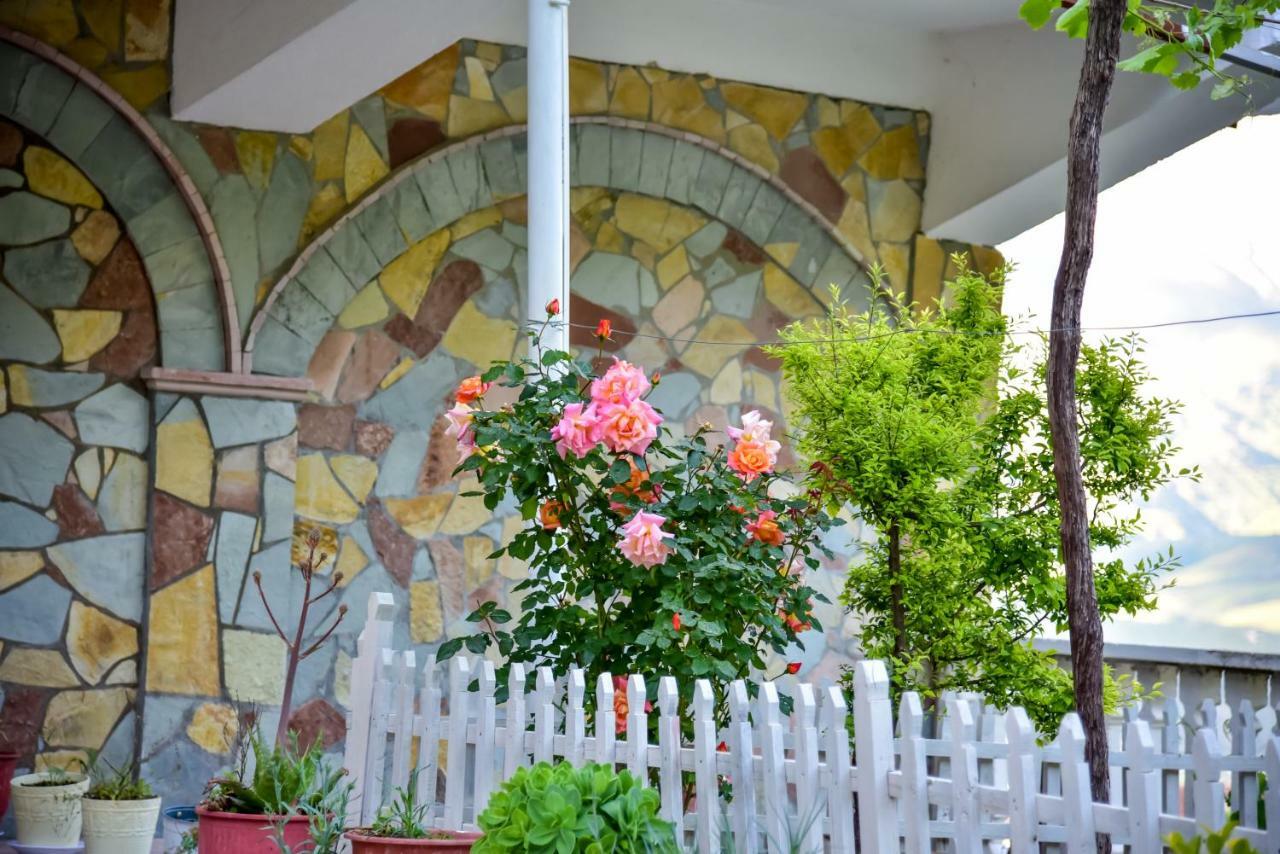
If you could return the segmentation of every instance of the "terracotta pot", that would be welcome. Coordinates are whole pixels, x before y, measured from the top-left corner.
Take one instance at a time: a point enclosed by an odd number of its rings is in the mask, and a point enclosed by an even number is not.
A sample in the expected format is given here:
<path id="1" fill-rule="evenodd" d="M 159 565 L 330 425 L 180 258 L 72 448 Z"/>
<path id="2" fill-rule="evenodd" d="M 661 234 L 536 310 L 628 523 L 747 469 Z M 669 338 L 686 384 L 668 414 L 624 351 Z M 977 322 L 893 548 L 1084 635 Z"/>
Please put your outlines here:
<path id="1" fill-rule="evenodd" d="M 309 821 L 306 815 L 281 816 L 251 815 L 228 813 L 209 810 L 199 805 L 196 810 L 198 817 L 198 837 L 200 854 L 278 854 L 279 849 L 276 843 L 273 828 L 284 821 L 284 841 L 292 848 L 296 849 L 309 841 Z"/>
<path id="2" fill-rule="evenodd" d="M 483 834 L 479 832 L 453 831 L 438 831 L 449 834 L 452 838 L 436 839 L 408 839 L 368 836 L 355 831 L 349 831 L 344 835 L 353 845 L 353 854 L 417 854 L 421 852 L 447 851 L 454 852 L 467 852 L 471 850 L 473 843 L 479 840 Z"/>
<path id="3" fill-rule="evenodd" d="M 10 799 L 11 781 L 20 757 L 16 752 L 0 751 L 0 818 L 1 820 L 7 811 Z"/>

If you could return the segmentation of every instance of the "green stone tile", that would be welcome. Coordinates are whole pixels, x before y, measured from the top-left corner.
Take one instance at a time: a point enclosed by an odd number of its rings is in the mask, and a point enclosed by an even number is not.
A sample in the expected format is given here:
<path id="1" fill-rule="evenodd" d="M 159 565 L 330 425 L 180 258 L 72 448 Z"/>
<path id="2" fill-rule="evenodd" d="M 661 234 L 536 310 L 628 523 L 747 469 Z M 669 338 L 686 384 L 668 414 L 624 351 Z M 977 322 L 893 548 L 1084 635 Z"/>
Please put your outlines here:
<path id="1" fill-rule="evenodd" d="M 527 61 L 523 59 L 505 61 L 490 74 L 490 83 L 496 94 L 500 96 L 504 95 L 527 84 Z"/>
<path id="2" fill-rule="evenodd" d="M 18 93 L 30 69 L 39 62 L 35 56 L 8 42 L 0 42 L 0 115 L 13 116 Z"/>
<path id="3" fill-rule="evenodd" d="M 116 113 L 102 97 L 78 81 L 48 134 L 49 141 L 63 154 L 74 161 L 80 157 Z"/>
<path id="4" fill-rule="evenodd" d="M 99 187 L 108 200 L 112 200 L 132 166 L 144 158 L 154 158 L 151 152 L 133 127 L 117 113 L 108 121 L 86 149 L 77 164 L 95 185 Z"/>
<path id="5" fill-rule="evenodd" d="M 389 161 L 385 107 L 383 100 L 380 95 L 374 94 L 358 102 L 350 108 L 353 116 L 366 133 L 384 161 Z"/>
<path id="6" fill-rule="evenodd" d="M 389 198 L 385 196 L 376 200 L 352 220 L 361 233 L 372 250 L 380 265 L 385 266 L 406 251 L 408 247 L 395 218 Z"/>
<path id="7" fill-rule="evenodd" d="M 811 287 L 816 284 L 816 276 L 832 252 L 836 248 L 834 242 L 817 223 L 813 223 L 812 227 L 803 234 L 795 257 L 788 269 L 801 284 Z"/>
<path id="8" fill-rule="evenodd" d="M 348 223 L 335 231 L 332 237 L 325 245 L 325 249 L 357 290 L 378 275 L 382 267 L 372 249 L 364 238 L 359 229 Z"/>
<path id="9" fill-rule="evenodd" d="M 74 78 L 52 64 L 42 63 L 29 69 L 18 93 L 13 113 L 15 120 L 42 135 L 47 135 L 75 84 Z"/>
<path id="10" fill-rule="evenodd" d="M 252 362 L 254 372 L 283 376 L 300 376 L 305 375 L 314 348 L 312 344 L 290 331 L 274 318 L 268 314 L 255 340 Z"/>
<path id="11" fill-rule="evenodd" d="M 828 288 L 833 284 L 839 287 L 842 292 L 850 292 L 852 288 L 857 287 L 856 281 L 864 272 L 858 263 L 843 250 L 837 246 L 829 254 L 826 261 L 815 276 L 812 285 L 813 289 L 820 294 L 825 294 Z"/>
<path id="12" fill-rule="evenodd" d="M 183 197 L 173 188 L 167 194 L 145 211 L 135 215 L 126 223 L 128 232 L 141 255 L 151 254 L 186 239 L 200 235 Z"/>
<path id="13" fill-rule="evenodd" d="M 33 305 L 40 308 L 75 307 L 88 284 L 91 270 L 88 264 L 82 259 L 70 240 L 63 239 L 21 248 L 11 248 L 3 258 L 4 278 Z"/>
<path id="14" fill-rule="evenodd" d="M 579 147 L 578 183 L 582 186 L 608 187 L 610 178 L 610 129 L 603 125 L 588 124 L 582 127 L 580 136 Z"/>
<path id="15" fill-rule="evenodd" d="M 718 218 L 736 228 L 741 229 L 750 206 L 763 182 L 758 176 L 744 169 L 735 166 L 725 187 L 717 214 Z"/>
<path id="16" fill-rule="evenodd" d="M 620 190 L 633 191 L 638 190 L 641 167 L 641 156 L 644 137 L 640 131 L 629 128 L 611 128 L 610 139 L 610 187 Z"/>
<path id="17" fill-rule="evenodd" d="M 185 124 L 174 122 L 163 116 L 151 115 L 148 119 L 188 173 L 203 196 L 208 194 L 220 176 L 219 172 L 196 135 Z M 60 124 L 71 108 L 70 102 L 59 119 Z M 77 96 L 73 91 L 72 98 Z"/>
<path id="18" fill-rule="evenodd" d="M 199 237 L 193 237 L 145 256 L 143 262 L 151 282 L 153 291 L 158 294 L 204 282 L 212 282 L 214 278 L 203 242 Z"/>
<path id="19" fill-rule="evenodd" d="M 272 306 L 268 316 L 277 321 L 290 331 L 313 345 L 317 344 L 332 325 L 335 315 L 329 311 L 298 282 L 293 281 L 286 284 Z"/>
<path id="20" fill-rule="evenodd" d="M 15 191 L 0 197 L 0 244 L 19 245 L 39 242 L 63 233 L 68 229 L 71 221 L 71 212 L 67 207 L 51 200 L 25 191 Z"/>
<path id="21" fill-rule="evenodd" d="M 245 177 L 237 174 L 221 176 L 207 197 L 211 215 L 224 252 L 230 274 L 232 290 L 236 305 L 241 334 L 246 333 L 256 304 L 256 294 L 259 280 L 258 233 L 255 224 L 256 196 Z"/>
<path id="22" fill-rule="evenodd" d="M 8 189 L 22 187 L 24 179 L 21 174 L 10 169 L 0 169 L 0 189 Z"/>
<path id="23" fill-rule="evenodd" d="M 34 309 L 7 287 L 0 285 L 0 359 L 19 361 L 36 364 L 47 363 L 57 358 L 61 352 L 60 341 L 50 324 Z"/>
<path id="24" fill-rule="evenodd" d="M 666 197 L 671 200 L 683 204 L 690 203 L 693 186 L 700 171 L 705 149 L 680 140 L 675 142 L 667 180 Z"/>
<path id="25" fill-rule="evenodd" d="M 480 188 L 480 167 L 478 153 L 474 147 L 468 147 L 450 153 L 445 160 L 465 214 L 479 209 L 484 206 L 480 204 L 481 193 Z M 489 195 L 486 187 L 485 196 Z"/>
<path id="26" fill-rule="evenodd" d="M 293 153 L 286 151 L 278 159 L 257 215 L 259 262 L 258 279 L 279 274 L 286 263 L 297 254 L 299 237 L 312 193 L 312 186 L 307 165 Z"/>
<path id="27" fill-rule="evenodd" d="M 215 287 L 211 282 L 202 282 L 156 295 L 156 301 L 160 328 L 170 332 L 175 332 L 196 329 L 221 328 L 220 308 Z"/>
<path id="28" fill-rule="evenodd" d="M 491 228 L 486 228 L 455 243 L 449 248 L 452 253 L 474 261 L 482 266 L 494 271 L 503 271 L 510 265 L 515 247 Z"/>
<path id="29" fill-rule="evenodd" d="M 188 330 L 169 332 L 161 329 L 160 342 L 161 361 L 165 367 L 196 370 L 220 371 L 226 369 L 224 344 L 222 328 L 212 329 Z"/>
<path id="30" fill-rule="evenodd" d="M 766 239 L 762 244 L 771 243 L 799 241 L 814 224 L 812 218 L 799 207 L 793 204 L 788 204 L 785 208 Z"/>
<path id="31" fill-rule="evenodd" d="M 569 179 L 571 187 L 581 186 L 580 173 L 580 160 L 579 156 L 581 125 L 570 125 L 568 145 L 569 165 Z M 527 147 L 527 137 L 522 137 L 525 141 Z"/>
<path id="32" fill-rule="evenodd" d="M 296 276 L 296 280 L 303 287 L 334 316 L 340 313 L 345 306 L 356 294 L 356 290 L 341 270 L 327 253 L 320 251 L 312 255 L 308 262 Z"/>
<path id="33" fill-rule="evenodd" d="M 480 155 L 486 179 L 494 196 L 502 198 L 523 195 L 527 189 L 520 183 L 515 158 L 513 143 L 511 137 L 501 137 L 487 141 L 480 146 Z"/>
<path id="34" fill-rule="evenodd" d="M 733 168 L 732 162 L 722 157 L 710 155 L 703 158 L 702 164 L 690 193 L 689 202 L 713 217 L 720 204 Z"/>
<path id="35" fill-rule="evenodd" d="M 173 191 L 174 187 L 171 177 L 158 158 L 149 153 L 134 162 L 121 176 L 114 186 L 103 185 L 103 193 L 108 194 L 112 204 L 126 221 L 147 210 Z"/>
<path id="36" fill-rule="evenodd" d="M 641 158 L 641 166 L 638 184 L 638 191 L 654 197 L 664 197 L 675 143 L 673 138 L 657 133 L 646 133 L 644 137 Z"/>
<path id="37" fill-rule="evenodd" d="M 415 244 L 436 229 L 435 223 L 415 181 L 410 178 L 395 185 L 388 195 L 393 214 L 406 244 Z"/>
<path id="38" fill-rule="evenodd" d="M 528 179 L 528 174 L 527 169 L 528 161 L 527 136 L 522 135 L 511 138 L 519 182 L 523 192 L 527 191 Z"/>
<path id="39" fill-rule="evenodd" d="M 448 165 L 443 160 L 436 160 L 425 165 L 413 174 L 437 227 L 441 228 L 451 224 L 468 212 L 465 208 L 453 181 Z"/>
<path id="40" fill-rule="evenodd" d="M 762 182 L 743 219 L 740 229 L 748 238 L 758 245 L 763 245 L 789 203 L 785 196 L 774 187 Z"/>

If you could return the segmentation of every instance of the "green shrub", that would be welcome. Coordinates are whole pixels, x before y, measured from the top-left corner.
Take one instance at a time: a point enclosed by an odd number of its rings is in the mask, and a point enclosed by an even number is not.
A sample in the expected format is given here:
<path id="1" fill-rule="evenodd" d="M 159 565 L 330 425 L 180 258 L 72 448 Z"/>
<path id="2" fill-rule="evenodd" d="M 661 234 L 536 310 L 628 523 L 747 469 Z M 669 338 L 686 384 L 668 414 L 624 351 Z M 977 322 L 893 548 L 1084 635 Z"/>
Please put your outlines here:
<path id="1" fill-rule="evenodd" d="M 207 808 L 218 811 L 254 815 L 285 815 L 299 813 L 305 807 L 319 807 L 340 784 L 343 770 L 329 768 L 317 746 L 299 752 L 296 743 L 289 747 L 268 746 L 260 732 L 255 729 L 249 734 L 248 745 L 254 757 L 254 768 L 251 776 L 247 770 L 247 754 L 242 755 L 236 767 L 226 774 L 215 778 L 207 785 L 203 803 Z"/>
<path id="2" fill-rule="evenodd" d="M 1208 854 L 1259 854 L 1256 848 L 1243 839 L 1229 840 L 1238 823 L 1234 820 L 1230 820 L 1218 831 L 1208 831 L 1205 840 L 1198 835 L 1185 840 L 1180 833 L 1170 834 L 1164 841 L 1166 846 L 1175 854 L 1199 854 L 1207 850 Z"/>
<path id="3" fill-rule="evenodd" d="M 101 773 L 96 756 L 90 767 L 89 774 L 93 781 L 85 796 L 91 799 L 116 801 L 145 800 L 155 796 L 148 782 L 133 775 L 137 765 L 127 765 L 120 769 L 104 761 Z"/>
<path id="4" fill-rule="evenodd" d="M 557 854 L 611 852 L 679 852 L 673 826 L 658 817 L 659 799 L 656 791 L 644 787 L 626 771 L 618 773 L 608 766 L 591 763 L 578 769 L 564 762 L 554 766 L 542 762 L 530 769 L 520 769 L 490 800 L 477 822 L 486 835 L 472 849 L 479 854 L 498 852 L 553 852 Z"/>

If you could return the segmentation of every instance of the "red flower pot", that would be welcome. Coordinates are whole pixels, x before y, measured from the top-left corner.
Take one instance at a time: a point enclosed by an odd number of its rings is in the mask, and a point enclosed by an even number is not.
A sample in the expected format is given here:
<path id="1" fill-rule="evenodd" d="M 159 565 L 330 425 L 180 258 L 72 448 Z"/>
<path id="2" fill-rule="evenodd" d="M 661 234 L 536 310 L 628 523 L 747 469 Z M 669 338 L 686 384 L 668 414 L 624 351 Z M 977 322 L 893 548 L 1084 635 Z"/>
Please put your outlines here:
<path id="1" fill-rule="evenodd" d="M 429 839 L 408 839 L 368 836 L 355 831 L 349 831 L 344 835 L 353 844 L 353 854 L 417 854 L 421 852 L 447 851 L 454 852 L 467 852 L 471 850 L 473 843 L 481 838 L 483 834 L 479 832 L 451 831 L 438 831 L 442 834 L 449 834 L 449 838 Z"/>
<path id="2" fill-rule="evenodd" d="M 0 752 L 0 820 L 5 814 L 10 803 L 11 781 L 19 759 L 19 754 L 12 752 Z"/>
<path id="3" fill-rule="evenodd" d="M 239 814 L 213 811 L 200 806 L 196 809 L 199 825 L 198 837 L 200 854 L 278 854 L 273 828 L 284 820 L 284 841 L 295 850 L 309 840 L 309 821 L 306 815 L 295 815 L 290 817 Z"/>

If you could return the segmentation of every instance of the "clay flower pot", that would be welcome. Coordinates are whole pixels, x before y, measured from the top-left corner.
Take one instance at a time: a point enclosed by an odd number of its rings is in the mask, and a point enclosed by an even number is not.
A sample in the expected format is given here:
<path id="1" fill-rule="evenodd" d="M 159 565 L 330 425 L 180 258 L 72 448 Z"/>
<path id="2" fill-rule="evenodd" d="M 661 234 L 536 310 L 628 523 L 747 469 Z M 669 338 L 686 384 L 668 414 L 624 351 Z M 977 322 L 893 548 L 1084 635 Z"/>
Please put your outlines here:
<path id="1" fill-rule="evenodd" d="M 81 799 L 89 786 L 88 776 L 81 774 L 67 774 L 67 784 L 47 785 L 52 776 L 47 772 L 18 776 L 12 780 L 12 796 L 17 827 L 17 841 L 20 845 L 58 847 L 71 847 L 77 845 L 80 839 L 82 822 Z"/>
<path id="2" fill-rule="evenodd" d="M 0 818 L 7 812 L 10 799 L 11 781 L 20 757 L 18 753 L 9 751 L 0 751 Z"/>
<path id="3" fill-rule="evenodd" d="M 160 813 L 161 797 L 136 800 L 105 800 L 86 797 L 81 802 L 83 818 L 83 831 L 86 854 L 150 854 Z"/>
<path id="4" fill-rule="evenodd" d="M 433 839 L 408 839 L 365 835 L 359 829 L 346 832 L 345 837 L 353 844 L 353 854 L 418 854 L 422 852 L 446 851 L 453 852 L 467 852 L 471 850 L 473 843 L 479 840 L 483 834 L 479 832 L 457 831 L 435 831 L 442 837 Z"/>
<path id="5" fill-rule="evenodd" d="M 278 854 L 273 828 L 284 822 L 284 842 L 296 850 L 309 840 L 309 820 L 306 815 L 278 816 L 237 814 L 209 810 L 199 805 L 196 809 L 199 820 L 198 840 L 200 854 Z"/>

